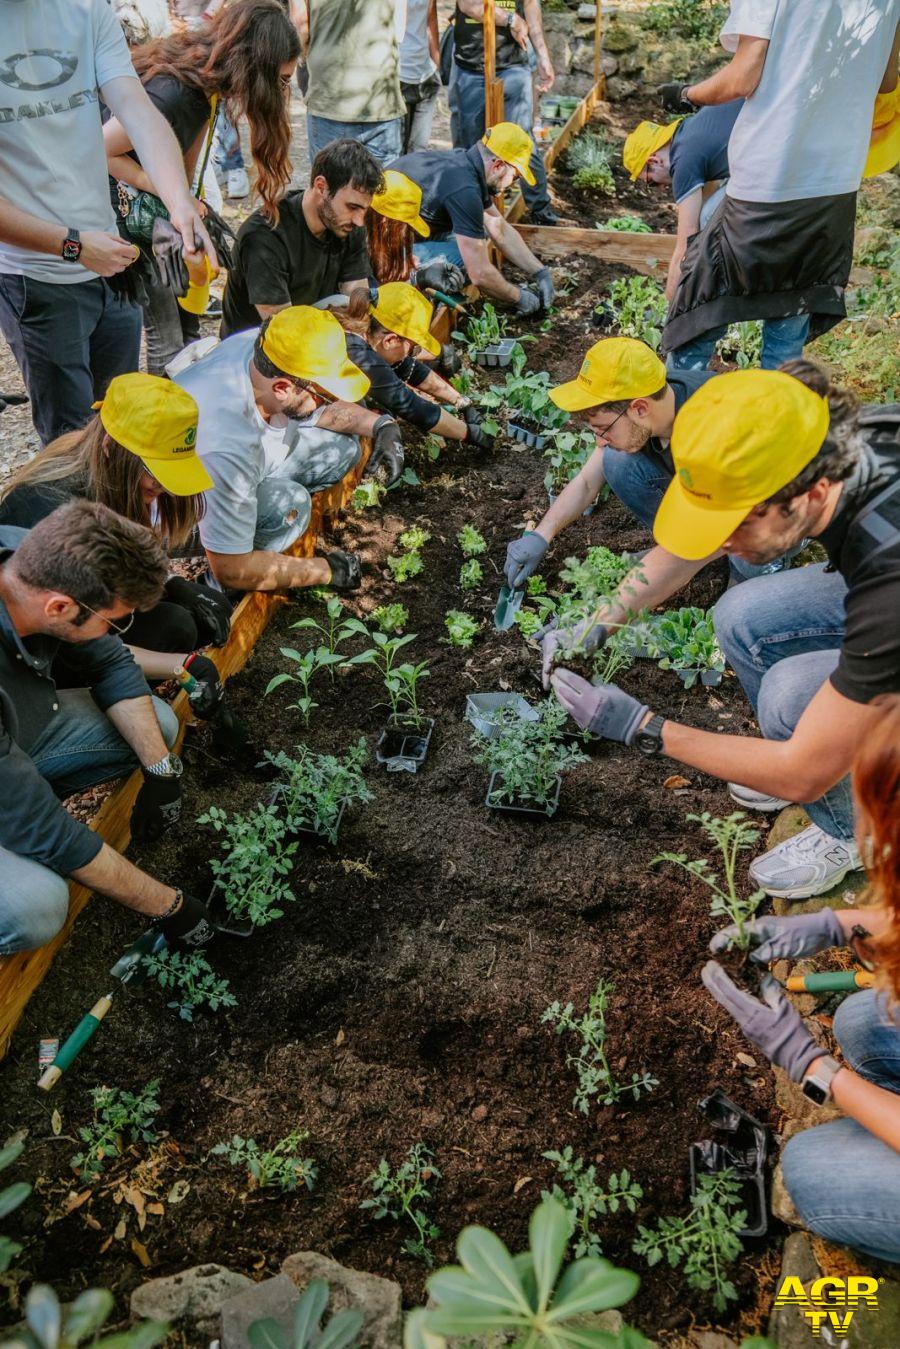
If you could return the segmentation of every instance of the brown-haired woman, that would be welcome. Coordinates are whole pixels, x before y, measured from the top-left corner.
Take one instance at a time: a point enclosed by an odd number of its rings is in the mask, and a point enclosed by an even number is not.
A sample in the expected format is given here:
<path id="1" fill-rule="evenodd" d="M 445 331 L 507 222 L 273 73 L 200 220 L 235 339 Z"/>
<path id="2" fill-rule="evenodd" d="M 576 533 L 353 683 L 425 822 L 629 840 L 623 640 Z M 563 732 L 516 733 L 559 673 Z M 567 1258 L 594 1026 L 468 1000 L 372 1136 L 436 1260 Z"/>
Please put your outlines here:
<path id="1" fill-rule="evenodd" d="M 367 247 L 373 275 L 378 284 L 406 280 L 422 291 L 437 290 L 446 293 L 461 292 L 465 284 L 465 276 L 461 268 L 443 259 L 437 259 L 417 268 L 414 252 L 417 237 L 427 239 L 431 228 L 421 215 L 422 191 L 420 186 L 400 171 L 389 168 L 384 171 L 384 189 L 373 196 L 370 210 L 366 216 Z"/>
<path id="2" fill-rule="evenodd" d="M 133 49 L 133 64 L 152 102 L 171 125 L 183 151 L 186 174 L 190 182 L 213 131 L 213 108 L 224 104 L 233 120 L 244 115 L 249 123 L 251 151 L 257 174 L 256 188 L 265 217 L 274 224 L 278 219 L 278 203 L 291 179 L 289 99 L 291 78 L 300 52 L 298 35 L 279 0 L 234 0 L 201 28 L 175 33 Z M 148 371 L 160 375 L 184 343 L 179 308 L 172 290 L 150 277 L 148 302 L 144 307 Z M 127 189 L 155 193 L 155 189 L 134 156 L 129 136 L 117 119 L 110 118 L 103 130 L 110 175 Z"/>
<path id="3" fill-rule="evenodd" d="M 877 715 L 854 762 L 852 776 L 860 851 L 867 857 L 874 908 L 830 910 L 793 916 L 756 918 L 749 926 L 754 947 L 749 958 L 764 967 L 774 960 L 806 958 L 833 947 L 851 947 L 862 962 L 876 965 L 876 986 L 852 994 L 839 1005 L 832 1027 L 842 1058 L 840 1062 L 823 1051 L 770 975 L 762 978 L 762 1003 L 731 983 L 718 963 L 710 960 L 702 973 L 705 985 L 770 1060 L 785 1069 L 817 1105 L 832 1099 L 846 1116 L 800 1133 L 789 1140 L 783 1155 L 784 1182 L 805 1225 L 823 1237 L 893 1263 L 900 1263 L 900 874 L 900 695 L 887 695 L 877 700 Z M 714 953 L 726 950 L 736 930 L 727 927 L 710 942 Z"/>

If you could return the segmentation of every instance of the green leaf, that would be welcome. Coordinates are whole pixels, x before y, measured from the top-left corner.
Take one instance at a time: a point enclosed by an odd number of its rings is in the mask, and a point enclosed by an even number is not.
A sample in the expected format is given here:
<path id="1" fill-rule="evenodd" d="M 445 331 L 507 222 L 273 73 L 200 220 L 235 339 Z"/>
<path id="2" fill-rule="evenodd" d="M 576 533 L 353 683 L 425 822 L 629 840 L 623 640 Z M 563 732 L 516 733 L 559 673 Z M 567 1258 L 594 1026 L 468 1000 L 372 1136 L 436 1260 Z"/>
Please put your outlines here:
<path id="1" fill-rule="evenodd" d="M 615 1267 L 608 1260 L 589 1258 L 576 1261 L 567 1268 L 559 1283 L 556 1296 L 548 1317 L 551 1321 L 562 1320 L 587 1313 L 618 1307 L 629 1301 L 635 1294 L 640 1284 L 639 1276 L 631 1271 Z"/>
<path id="2" fill-rule="evenodd" d="M 495 1234 L 480 1226 L 471 1226 L 463 1229 L 457 1241 L 457 1252 L 463 1266 L 477 1282 L 480 1288 L 497 1305 L 503 1305 L 530 1316 L 531 1310 L 528 1304 L 511 1255 L 504 1244 Z"/>
<path id="3" fill-rule="evenodd" d="M 446 1349 L 446 1342 L 443 1337 L 432 1332 L 430 1328 L 430 1319 L 431 1313 L 424 1308 L 417 1308 L 405 1317 L 403 1349 Z"/>
<path id="4" fill-rule="evenodd" d="M 278 1322 L 273 1318 L 263 1318 L 252 1323 L 247 1329 L 247 1337 L 253 1349 L 290 1349 L 286 1334 Z M 294 1342 L 302 1348 L 307 1342 L 298 1339 Z"/>
<path id="5" fill-rule="evenodd" d="M 114 1306 L 114 1297 L 105 1289 L 88 1289 L 79 1295 L 69 1309 L 66 1321 L 66 1337 L 76 1343 L 96 1334 L 109 1316 Z"/>
<path id="6" fill-rule="evenodd" d="M 323 1279 L 314 1279 L 307 1286 L 295 1309 L 294 1316 L 294 1349 L 301 1349 L 304 1345 L 311 1343 L 328 1303 L 329 1289 L 327 1281 Z"/>
<path id="7" fill-rule="evenodd" d="M 9 1167 L 21 1154 L 24 1149 L 24 1142 L 20 1140 L 5 1147 L 0 1150 L 0 1171 Z"/>
<path id="8" fill-rule="evenodd" d="M 153 1321 L 146 1321 L 141 1323 L 134 1329 L 98 1341 L 98 1349 L 151 1349 L 165 1339 L 171 1329 L 168 1323 Z"/>
<path id="9" fill-rule="evenodd" d="M 43 1349 L 58 1349 L 61 1329 L 61 1308 L 56 1295 L 52 1288 L 46 1285 L 38 1284 L 32 1286 L 26 1299 L 25 1310 L 26 1323 Z"/>
<path id="10" fill-rule="evenodd" d="M 0 1191 L 0 1218 L 4 1217 L 22 1204 L 31 1192 L 32 1186 L 26 1182 L 18 1182 Z"/>
<path id="11" fill-rule="evenodd" d="M 356 1342 L 364 1320 L 364 1314 L 359 1310 L 351 1307 L 333 1316 L 325 1328 L 317 1344 L 317 1349 L 346 1349 Z M 300 1349 L 296 1344 L 293 1349 Z"/>
<path id="12" fill-rule="evenodd" d="M 571 1216 L 563 1204 L 551 1197 L 542 1202 L 533 1212 L 529 1226 L 530 1244 L 537 1286 L 538 1305 L 537 1310 L 542 1313 L 548 1305 L 562 1264 L 571 1231 Z"/>
<path id="13" fill-rule="evenodd" d="M 291 682 L 293 677 L 289 673 L 281 672 L 273 677 L 269 682 L 265 690 L 266 695 L 281 685 L 287 682 Z"/>

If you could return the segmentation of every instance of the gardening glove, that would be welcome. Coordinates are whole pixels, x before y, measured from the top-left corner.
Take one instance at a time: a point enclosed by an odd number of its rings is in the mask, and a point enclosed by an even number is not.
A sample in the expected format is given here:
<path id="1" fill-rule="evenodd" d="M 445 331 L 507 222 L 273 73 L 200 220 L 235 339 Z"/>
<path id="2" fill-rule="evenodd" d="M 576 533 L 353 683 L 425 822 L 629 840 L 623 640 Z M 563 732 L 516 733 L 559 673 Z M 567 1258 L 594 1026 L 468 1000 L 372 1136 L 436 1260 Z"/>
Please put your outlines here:
<path id="1" fill-rule="evenodd" d="M 441 343 L 441 352 L 436 365 L 444 375 L 450 377 L 456 374 L 462 369 L 463 361 L 461 353 L 453 343 Z"/>
<path id="2" fill-rule="evenodd" d="M 361 586 L 361 567 L 358 555 L 340 550 L 332 550 L 324 555 L 331 569 L 331 580 L 327 583 L 330 588 L 337 590 L 355 590 Z"/>
<path id="3" fill-rule="evenodd" d="M 659 85 L 656 91 L 664 111 L 672 113 L 692 113 L 697 111 L 697 106 L 686 96 L 685 92 L 689 85 L 679 82 L 672 82 Z"/>
<path id="4" fill-rule="evenodd" d="M 220 707 L 213 723 L 212 747 L 221 757 L 230 759 L 238 765 L 251 770 L 259 764 L 262 756 L 259 750 L 251 743 L 248 728 L 224 702 Z"/>
<path id="5" fill-rule="evenodd" d="M 760 965 L 767 965 L 778 958 L 795 959 L 807 957 L 828 949 L 847 946 L 848 939 L 834 911 L 828 907 L 818 912 L 789 917 L 767 916 L 754 919 L 743 926 L 753 945 L 749 958 Z M 709 948 L 715 955 L 728 950 L 737 934 L 737 926 L 731 925 L 716 933 L 710 942 Z"/>
<path id="6" fill-rule="evenodd" d="M 558 700 L 580 727 L 599 737 L 629 745 L 650 709 L 612 683 L 593 684 L 568 670 L 558 669 L 553 675 L 551 683 Z"/>
<path id="7" fill-rule="evenodd" d="M 545 310 L 549 310 L 555 298 L 555 289 L 549 267 L 544 266 L 529 279 L 536 285 L 542 306 Z"/>
<path id="8" fill-rule="evenodd" d="M 364 474 L 365 477 L 377 476 L 384 481 L 387 487 L 393 486 L 403 474 L 405 459 L 399 426 L 393 418 L 384 413 L 376 422 L 373 431 L 373 449 Z"/>
<path id="9" fill-rule="evenodd" d="M 419 290 L 436 289 L 448 294 L 460 293 L 464 290 L 466 282 L 465 274 L 459 266 L 446 260 L 438 259 L 416 270 L 414 284 Z"/>
<path id="10" fill-rule="evenodd" d="M 785 996 L 776 980 L 767 974 L 761 977 L 760 986 L 763 997 L 761 1001 L 736 986 L 717 961 L 708 961 L 702 971 L 702 981 L 709 992 L 732 1016 L 748 1038 L 775 1064 L 783 1068 L 794 1082 L 801 1082 L 811 1062 L 825 1052 L 815 1042 L 805 1026 L 801 1017 Z"/>
<path id="11" fill-rule="evenodd" d="M 224 695 L 224 690 L 215 664 L 207 657 L 198 652 L 194 652 L 184 661 L 184 668 L 196 681 L 196 687 L 188 692 L 188 700 L 195 716 L 202 720 L 210 720 L 219 712 Z"/>
<path id="12" fill-rule="evenodd" d="M 528 579 L 540 564 L 549 546 L 548 542 L 535 531 L 526 531 L 520 538 L 513 540 L 508 544 L 504 569 L 507 582 L 512 589 L 520 589 L 524 587 Z"/>
<path id="13" fill-rule="evenodd" d="M 544 688 L 548 688 L 556 653 L 559 648 L 580 650 L 586 655 L 592 654 L 605 644 L 609 634 L 607 628 L 602 624 L 592 622 L 589 617 L 570 627 L 559 627 L 554 618 L 535 635 L 542 645 L 542 680 Z"/>
<path id="14" fill-rule="evenodd" d="M 133 839 L 141 844 L 154 842 L 181 817 L 182 776 L 160 777 L 145 774 L 143 783 L 136 798 L 131 817 L 131 831 Z"/>
<path id="15" fill-rule="evenodd" d="M 520 316 L 526 316 L 538 312 L 542 306 L 541 296 L 537 291 L 528 286 L 524 285 L 520 287 L 518 300 L 514 312 Z"/>
<path id="16" fill-rule="evenodd" d="M 164 600 L 178 605 L 189 612 L 196 624 L 199 646 L 222 646 L 229 636 L 232 605 L 222 592 L 214 591 L 205 585 L 189 581 L 182 577 L 174 576 L 169 578 L 164 587 Z"/>
<path id="17" fill-rule="evenodd" d="M 189 282 L 189 273 L 184 260 L 182 237 L 170 220 L 158 216 L 153 222 L 152 237 L 152 248 L 161 284 L 170 288 L 177 297 L 183 297 L 187 294 Z"/>
<path id="18" fill-rule="evenodd" d="M 216 255 L 219 263 L 230 271 L 233 267 L 233 256 L 231 250 L 231 245 L 236 243 L 236 235 L 231 226 L 210 206 L 208 202 L 204 202 L 205 211 L 204 216 L 204 223 L 215 250 Z"/>
<path id="19" fill-rule="evenodd" d="M 496 437 L 482 428 L 480 412 L 472 406 L 467 406 L 463 412 L 463 419 L 466 424 L 466 431 L 465 442 L 479 449 L 486 451 L 493 449 Z"/>
<path id="20" fill-rule="evenodd" d="M 188 894 L 184 894 L 182 904 L 173 915 L 159 922 L 158 926 L 170 944 L 191 947 L 203 946 L 211 942 L 217 930 L 205 904 Z"/>

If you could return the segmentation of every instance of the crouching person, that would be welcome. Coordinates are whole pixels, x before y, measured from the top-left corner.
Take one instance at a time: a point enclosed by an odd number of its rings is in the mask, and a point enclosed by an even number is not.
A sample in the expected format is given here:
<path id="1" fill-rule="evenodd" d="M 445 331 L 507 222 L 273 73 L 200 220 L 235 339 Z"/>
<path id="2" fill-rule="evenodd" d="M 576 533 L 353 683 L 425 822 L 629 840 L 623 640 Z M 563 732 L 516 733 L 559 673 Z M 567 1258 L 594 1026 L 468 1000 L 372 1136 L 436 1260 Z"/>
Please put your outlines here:
<path id="1" fill-rule="evenodd" d="M 59 798 L 142 767 L 144 778 L 130 820 L 136 840 L 151 842 L 180 816 L 181 762 L 171 751 L 179 725 L 169 706 L 151 696 L 144 678 L 121 638 L 134 614 L 159 602 L 168 570 L 164 550 L 149 530 L 121 518 L 101 504 L 78 500 L 58 508 L 28 533 L 12 527 L 0 527 L 0 791 L 5 805 L 0 815 L 0 955 L 37 948 L 61 929 L 68 910 L 67 876 L 158 921 L 169 938 L 193 945 L 207 942 L 215 932 L 203 905 L 136 868 L 66 811 Z M 72 687 L 57 689 L 53 671 L 61 664 Z"/>

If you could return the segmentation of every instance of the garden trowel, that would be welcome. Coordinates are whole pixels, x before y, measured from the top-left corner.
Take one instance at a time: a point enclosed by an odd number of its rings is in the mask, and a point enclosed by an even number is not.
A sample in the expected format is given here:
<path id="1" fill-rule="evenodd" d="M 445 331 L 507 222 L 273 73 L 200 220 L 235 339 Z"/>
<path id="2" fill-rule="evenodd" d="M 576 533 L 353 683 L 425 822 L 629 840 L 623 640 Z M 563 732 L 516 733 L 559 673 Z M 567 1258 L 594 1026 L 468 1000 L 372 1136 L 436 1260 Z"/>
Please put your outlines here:
<path id="1" fill-rule="evenodd" d="M 513 625 L 516 615 L 523 601 L 525 593 L 524 588 L 514 589 L 507 585 L 502 585 L 494 613 L 495 630 L 505 631 Z"/>

